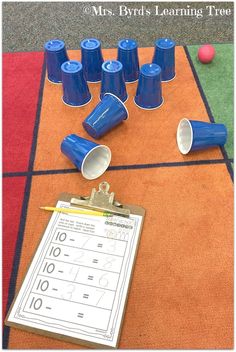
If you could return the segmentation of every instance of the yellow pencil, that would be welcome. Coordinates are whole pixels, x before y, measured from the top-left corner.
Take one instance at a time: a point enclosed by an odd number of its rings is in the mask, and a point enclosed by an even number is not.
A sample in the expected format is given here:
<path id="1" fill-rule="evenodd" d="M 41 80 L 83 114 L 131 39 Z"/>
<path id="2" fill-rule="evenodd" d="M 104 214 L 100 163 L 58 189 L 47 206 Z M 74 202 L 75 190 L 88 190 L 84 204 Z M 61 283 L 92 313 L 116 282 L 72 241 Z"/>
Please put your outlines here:
<path id="1" fill-rule="evenodd" d="M 54 207 L 44 206 L 45 207 L 40 207 L 40 209 L 48 211 L 52 211 L 68 213 L 79 214 L 89 215 L 98 216 L 111 216 L 111 214 L 106 212 L 93 211 L 85 210 L 76 209 L 64 208 L 58 208 Z"/>

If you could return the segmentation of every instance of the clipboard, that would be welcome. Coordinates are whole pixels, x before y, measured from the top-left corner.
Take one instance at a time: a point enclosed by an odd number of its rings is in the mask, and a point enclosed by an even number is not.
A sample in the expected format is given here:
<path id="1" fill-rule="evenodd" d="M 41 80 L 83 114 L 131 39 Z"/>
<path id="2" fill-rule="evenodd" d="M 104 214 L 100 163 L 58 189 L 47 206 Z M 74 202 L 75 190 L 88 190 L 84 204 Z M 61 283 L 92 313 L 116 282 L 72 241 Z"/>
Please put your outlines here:
<path id="1" fill-rule="evenodd" d="M 57 208 L 89 210 L 102 212 L 103 216 L 68 213 L 61 211 L 53 213 L 43 234 L 18 293 L 11 306 L 5 321 L 6 325 L 70 342 L 96 348 L 117 348 L 121 332 L 121 328 L 126 305 L 145 214 L 144 208 L 134 205 L 125 205 L 116 200 L 114 192 L 109 193 L 110 185 L 106 182 L 101 182 L 98 191 L 94 188 L 89 196 L 81 196 L 65 193 L 60 194 L 57 204 Z"/>

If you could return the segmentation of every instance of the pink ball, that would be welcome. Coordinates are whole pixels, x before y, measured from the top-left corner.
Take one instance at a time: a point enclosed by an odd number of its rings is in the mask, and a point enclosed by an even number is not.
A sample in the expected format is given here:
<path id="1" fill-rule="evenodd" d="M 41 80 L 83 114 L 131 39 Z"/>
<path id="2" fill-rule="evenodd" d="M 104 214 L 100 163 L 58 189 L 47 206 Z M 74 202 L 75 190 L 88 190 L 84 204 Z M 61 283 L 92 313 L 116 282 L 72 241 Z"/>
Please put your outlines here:
<path id="1" fill-rule="evenodd" d="M 214 59 L 215 55 L 215 50 L 213 46 L 209 44 L 206 44 L 202 46 L 198 49 L 198 58 L 201 63 L 205 64 L 209 63 Z"/>

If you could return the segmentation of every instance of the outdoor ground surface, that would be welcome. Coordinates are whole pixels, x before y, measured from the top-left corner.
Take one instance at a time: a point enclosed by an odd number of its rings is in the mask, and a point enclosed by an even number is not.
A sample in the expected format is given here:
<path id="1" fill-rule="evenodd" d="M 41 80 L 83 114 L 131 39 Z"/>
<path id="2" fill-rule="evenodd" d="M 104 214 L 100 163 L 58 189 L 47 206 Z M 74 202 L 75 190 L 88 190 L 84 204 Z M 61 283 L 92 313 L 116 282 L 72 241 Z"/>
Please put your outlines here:
<path id="1" fill-rule="evenodd" d="M 53 205 L 61 191 L 86 195 L 103 180 L 107 180 L 121 202 L 142 205 L 147 211 L 120 341 L 120 348 L 191 349 L 233 349 L 233 120 L 233 46 L 220 44 L 216 47 L 216 58 L 211 65 L 201 65 L 196 59 L 196 46 L 176 47 L 176 79 L 163 85 L 164 104 L 160 109 L 151 111 L 140 110 L 133 102 L 137 83 L 127 85 L 129 98 L 126 104 L 131 117 L 101 139 L 99 143 L 108 145 L 112 151 L 112 161 L 109 170 L 97 180 L 87 182 L 60 151 L 60 144 L 64 136 L 72 132 L 90 139 L 80 124 L 99 100 L 99 84 L 90 84 L 93 101 L 83 108 L 70 108 L 61 102 L 61 86 L 50 84 L 45 78 L 45 66 L 42 52 L 4 53 L 3 58 L 3 211 L 3 317 L 5 315 L 21 282 L 50 214 L 38 209 L 43 205 Z M 229 135 L 225 148 L 213 148 L 184 156 L 179 153 L 175 138 L 178 121 L 184 117 L 205 121 L 226 123 Z M 81 347 L 4 326 L 3 348 L 15 349 L 76 349 Z M 150 62 L 154 48 L 139 48 L 140 63 Z M 103 49 L 105 59 L 116 57 L 116 49 Z M 71 59 L 80 59 L 80 52 L 71 50 L 69 54 Z"/>

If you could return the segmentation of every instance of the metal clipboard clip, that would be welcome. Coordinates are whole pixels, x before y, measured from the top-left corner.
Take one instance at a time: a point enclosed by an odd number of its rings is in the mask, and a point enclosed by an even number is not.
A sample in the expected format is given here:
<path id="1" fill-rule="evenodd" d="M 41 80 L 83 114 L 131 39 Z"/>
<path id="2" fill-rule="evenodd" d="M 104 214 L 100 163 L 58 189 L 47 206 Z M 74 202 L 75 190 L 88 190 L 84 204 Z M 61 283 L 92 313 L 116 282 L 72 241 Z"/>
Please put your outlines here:
<path id="1" fill-rule="evenodd" d="M 128 218 L 130 214 L 130 209 L 122 205 L 122 204 L 115 200 L 115 193 L 113 192 L 109 193 L 110 186 L 109 183 L 105 181 L 101 183 L 100 182 L 98 192 L 94 187 L 92 190 L 90 196 L 82 196 L 71 198 L 70 204 L 73 206 L 78 206 L 94 210 L 102 211 L 117 215 L 123 216 Z"/>

